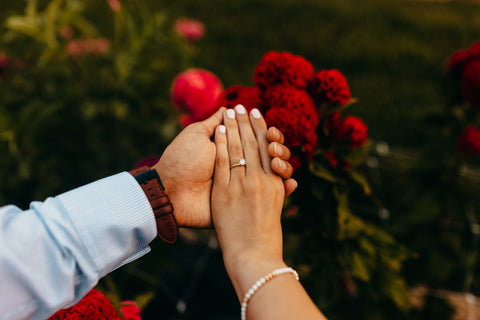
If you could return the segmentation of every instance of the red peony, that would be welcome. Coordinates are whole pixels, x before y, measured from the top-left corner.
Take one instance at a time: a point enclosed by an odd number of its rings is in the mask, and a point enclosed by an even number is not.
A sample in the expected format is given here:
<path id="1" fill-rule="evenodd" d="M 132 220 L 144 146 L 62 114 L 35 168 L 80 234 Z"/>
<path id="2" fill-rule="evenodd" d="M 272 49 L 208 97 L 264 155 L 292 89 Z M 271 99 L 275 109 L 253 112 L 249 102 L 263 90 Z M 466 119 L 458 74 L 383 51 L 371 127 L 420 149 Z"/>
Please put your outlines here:
<path id="1" fill-rule="evenodd" d="M 98 291 L 93 289 L 77 303 L 71 307 L 66 309 L 60 310 L 49 318 L 49 320 L 62 320 L 66 319 L 75 320 L 89 320 L 91 319 L 108 320 L 112 319 L 117 320 L 121 319 L 108 299 Z"/>
<path id="2" fill-rule="evenodd" d="M 194 69 L 189 69 L 176 77 L 173 83 L 172 94 L 174 104 L 184 114 L 181 118 L 181 124 L 185 126 L 191 123 L 204 120 L 214 113 L 218 108 L 216 103 L 219 96 L 223 89 L 221 82 L 214 74 L 206 70 Z"/>
<path id="3" fill-rule="evenodd" d="M 344 76 L 340 71 L 332 69 L 333 70 L 322 70 L 315 75 L 311 87 L 311 91 L 313 96 L 320 102 L 335 102 L 341 105 L 345 105 L 350 101 L 351 95 L 346 78 Z"/>
<path id="4" fill-rule="evenodd" d="M 300 89 L 305 89 L 314 76 L 314 69 L 310 62 L 299 56 L 295 56 L 288 52 L 282 52 L 270 51 L 264 55 L 254 71 L 253 79 L 255 83 L 259 88 L 264 89 L 270 85 L 282 83 L 290 85 Z"/>
<path id="5" fill-rule="evenodd" d="M 471 106 L 479 110 L 480 108 L 480 42 L 477 42 L 468 49 L 458 51 L 452 55 L 448 64 L 447 69 L 450 74 L 455 77 L 461 79 L 461 91 L 464 98 Z"/>
<path id="6" fill-rule="evenodd" d="M 218 98 L 218 99 L 216 104 L 218 108 L 223 106 L 228 108 L 232 108 L 239 104 L 243 104 L 249 112 L 252 108 L 257 108 L 261 109 L 262 102 L 260 89 L 257 87 L 248 87 L 237 85 L 238 86 L 233 86 L 223 91 Z"/>
<path id="7" fill-rule="evenodd" d="M 203 37 L 205 32 L 205 28 L 203 23 L 194 19 L 180 18 L 175 23 L 175 30 L 177 34 L 186 39 L 190 41 L 195 41 Z"/>
<path id="8" fill-rule="evenodd" d="M 461 150 L 466 153 L 470 155 L 480 155 L 480 130 L 473 126 L 468 126 L 463 132 L 458 139 L 458 145 Z"/>
<path id="9" fill-rule="evenodd" d="M 123 319 L 128 320 L 141 320 L 141 311 L 135 301 L 131 301 L 127 300 L 122 302 L 122 307 L 121 305 L 120 311 L 123 315 Z"/>

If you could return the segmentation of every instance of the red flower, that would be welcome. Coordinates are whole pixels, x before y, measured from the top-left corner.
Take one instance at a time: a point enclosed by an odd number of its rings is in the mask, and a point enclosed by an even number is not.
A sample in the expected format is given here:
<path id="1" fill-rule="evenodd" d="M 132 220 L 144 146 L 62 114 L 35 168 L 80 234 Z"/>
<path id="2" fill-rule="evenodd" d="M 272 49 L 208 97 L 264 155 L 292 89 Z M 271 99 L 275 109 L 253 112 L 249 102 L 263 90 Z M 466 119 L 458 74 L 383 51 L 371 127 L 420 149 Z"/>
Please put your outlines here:
<path id="1" fill-rule="evenodd" d="M 364 122 L 360 119 L 354 116 L 348 116 L 342 121 L 339 134 L 341 139 L 349 142 L 351 149 L 359 147 L 363 145 L 367 139 L 368 133 L 368 129 Z"/>
<path id="2" fill-rule="evenodd" d="M 313 81 L 311 88 L 312 95 L 320 102 L 336 102 L 341 105 L 345 105 L 350 101 L 351 97 L 350 89 L 349 89 L 347 81 L 343 74 L 337 70 L 333 69 L 331 70 L 322 70 L 315 75 Z"/>
<path id="3" fill-rule="evenodd" d="M 472 61 L 480 59 L 480 41 L 475 43 L 468 49 L 459 50 L 452 55 L 448 63 L 447 67 L 447 71 L 453 76 L 461 76 L 466 65 Z"/>
<path id="4" fill-rule="evenodd" d="M 4 77 L 10 66 L 10 62 L 9 59 L 5 53 L 1 52 L 0 53 L 0 81 L 3 80 Z"/>
<path id="5" fill-rule="evenodd" d="M 300 113 L 294 109 L 278 108 L 271 108 L 265 115 L 265 120 L 268 126 L 274 126 L 280 130 L 285 136 L 285 145 L 291 149 L 296 149 L 305 152 L 310 159 L 313 155 L 314 148 L 317 144 L 317 136 L 314 125 Z"/>
<path id="6" fill-rule="evenodd" d="M 297 89 L 293 87 L 287 86 L 281 84 L 268 87 L 265 92 L 264 99 L 265 104 L 271 109 L 280 108 L 293 109 L 302 115 L 304 119 L 310 123 L 314 127 L 318 126 L 319 116 L 313 100 L 306 91 Z"/>
<path id="7" fill-rule="evenodd" d="M 300 89 L 305 89 L 313 77 L 314 75 L 314 69 L 310 62 L 309 62 L 300 56 L 295 56 L 288 52 L 282 52 L 270 51 L 265 54 L 255 69 L 253 79 L 256 85 L 264 90 L 267 86 L 281 83 L 290 85 Z"/>
<path id="8" fill-rule="evenodd" d="M 135 163 L 133 167 L 135 168 L 139 168 L 145 166 L 153 167 L 159 160 L 160 157 L 158 156 L 153 155 L 142 159 Z"/>
<path id="9" fill-rule="evenodd" d="M 189 69 L 176 77 L 173 83 L 172 94 L 173 102 L 178 109 L 187 114 L 181 117 L 181 124 L 185 126 L 191 123 L 204 120 L 214 113 L 218 108 L 216 104 L 217 99 L 222 91 L 223 87 L 219 79 L 212 73 L 206 70 L 194 69 Z"/>
<path id="10" fill-rule="evenodd" d="M 141 311 L 135 301 L 131 301 L 127 300 L 128 301 L 123 301 L 121 306 L 120 311 L 123 315 L 124 320 L 141 320 Z"/>
<path id="11" fill-rule="evenodd" d="M 99 320 L 119 320 L 121 319 L 108 299 L 98 291 L 93 289 L 76 304 L 69 308 L 61 310 L 50 317 L 49 320 L 61 320 L 65 319 L 74 320 L 101 319 Z"/>
<path id="12" fill-rule="evenodd" d="M 294 171 L 302 167 L 302 165 L 305 161 L 302 159 L 301 155 L 300 155 L 296 153 L 292 153 L 291 158 L 290 156 L 289 162 L 292 166 L 293 170 Z"/>
<path id="13" fill-rule="evenodd" d="M 216 103 L 217 107 L 223 107 L 232 108 L 239 104 L 243 104 L 247 109 L 249 111 L 254 108 L 261 108 L 262 102 L 260 89 L 257 87 L 246 87 L 238 85 L 237 86 L 233 86 L 223 91 L 220 95 Z"/>
<path id="14" fill-rule="evenodd" d="M 67 47 L 67 53 L 72 56 L 79 56 L 87 54 L 93 54 L 98 56 L 106 54 L 110 49 L 110 41 L 105 38 L 98 38 L 94 39 L 76 40 L 72 40 L 68 42 Z"/>
<path id="15" fill-rule="evenodd" d="M 362 120 L 354 116 L 348 116 L 341 120 L 340 119 L 340 112 L 334 112 L 330 114 L 324 126 L 325 133 L 330 144 L 335 143 L 339 141 L 345 142 L 349 144 L 350 148 L 354 149 L 363 145 L 367 139 L 368 135 L 368 128 Z"/>
<path id="16" fill-rule="evenodd" d="M 177 34 L 186 39 L 190 41 L 195 41 L 203 37 L 205 30 L 204 24 L 199 21 L 185 18 L 180 18 L 175 23 L 175 30 Z"/>
<path id="17" fill-rule="evenodd" d="M 461 150 L 466 153 L 470 155 L 480 155 L 480 130 L 473 126 L 468 126 L 463 132 L 460 136 L 458 140 L 458 145 Z"/>
<path id="18" fill-rule="evenodd" d="M 121 9 L 121 4 L 119 0 L 107 0 L 108 3 L 112 11 L 117 12 L 119 12 Z"/>
<path id="19" fill-rule="evenodd" d="M 328 151 L 327 152 L 326 150 L 325 155 L 331 164 L 334 168 L 337 168 L 338 164 L 338 160 L 335 157 L 333 153 L 334 152 Z"/>
<path id="20" fill-rule="evenodd" d="M 480 59 L 468 63 L 465 68 L 462 75 L 461 82 L 461 91 L 464 98 L 471 106 L 477 109 L 480 109 Z"/>
<path id="21" fill-rule="evenodd" d="M 448 72 L 453 76 L 461 79 L 461 91 L 464 98 L 471 106 L 479 110 L 480 108 L 480 42 L 477 42 L 468 49 L 458 51 L 452 55 L 447 67 Z"/>

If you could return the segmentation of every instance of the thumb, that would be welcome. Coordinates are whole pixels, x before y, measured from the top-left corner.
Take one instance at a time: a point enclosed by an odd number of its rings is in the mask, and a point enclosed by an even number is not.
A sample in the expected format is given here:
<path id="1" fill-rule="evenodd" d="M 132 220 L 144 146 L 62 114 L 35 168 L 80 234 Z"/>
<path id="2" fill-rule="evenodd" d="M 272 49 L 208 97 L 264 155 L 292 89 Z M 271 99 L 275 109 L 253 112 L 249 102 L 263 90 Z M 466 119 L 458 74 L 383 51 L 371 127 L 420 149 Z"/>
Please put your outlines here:
<path id="1" fill-rule="evenodd" d="M 211 137 L 215 131 L 216 127 L 222 123 L 223 121 L 223 115 L 226 109 L 225 107 L 221 107 L 220 109 L 211 116 L 205 120 L 199 123 L 202 124 L 207 130 L 208 136 Z"/>

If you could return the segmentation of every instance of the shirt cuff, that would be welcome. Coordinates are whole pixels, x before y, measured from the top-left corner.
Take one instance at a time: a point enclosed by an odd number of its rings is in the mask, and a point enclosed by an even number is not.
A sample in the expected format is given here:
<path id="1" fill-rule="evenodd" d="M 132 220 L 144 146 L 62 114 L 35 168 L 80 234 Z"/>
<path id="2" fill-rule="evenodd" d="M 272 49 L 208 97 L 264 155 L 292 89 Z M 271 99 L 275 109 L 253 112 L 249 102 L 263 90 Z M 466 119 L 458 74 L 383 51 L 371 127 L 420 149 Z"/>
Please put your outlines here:
<path id="1" fill-rule="evenodd" d="M 59 200 L 69 214 L 73 224 L 82 242 L 92 258 L 100 277 L 104 276 L 120 266 L 142 256 L 151 250 L 147 245 L 156 237 L 156 225 L 154 215 L 150 204 L 145 194 L 135 179 L 126 171 L 97 181 L 57 196 Z"/>

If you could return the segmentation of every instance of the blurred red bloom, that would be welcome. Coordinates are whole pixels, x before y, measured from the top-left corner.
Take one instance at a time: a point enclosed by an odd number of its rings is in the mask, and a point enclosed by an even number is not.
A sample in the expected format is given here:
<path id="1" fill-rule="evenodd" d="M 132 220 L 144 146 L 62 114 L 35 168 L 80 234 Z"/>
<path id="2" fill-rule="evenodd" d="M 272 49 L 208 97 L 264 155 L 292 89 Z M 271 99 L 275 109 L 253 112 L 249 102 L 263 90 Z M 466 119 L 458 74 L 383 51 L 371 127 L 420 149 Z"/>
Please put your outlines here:
<path id="1" fill-rule="evenodd" d="M 342 122 L 340 128 L 339 134 L 341 139 L 349 142 L 351 149 L 359 147 L 363 145 L 367 139 L 368 135 L 368 128 L 362 120 L 354 116 L 347 116 Z"/>
<path id="2" fill-rule="evenodd" d="M 331 70 L 322 70 L 315 75 L 311 88 L 312 94 L 319 102 L 336 102 L 342 105 L 346 104 L 351 100 L 351 95 L 346 78 L 340 71 L 333 69 Z"/>
<path id="3" fill-rule="evenodd" d="M 447 68 L 448 72 L 454 77 L 460 79 L 461 91 L 464 99 L 473 107 L 480 110 L 480 42 L 476 42 L 468 50 L 459 50 L 452 55 L 448 63 Z"/>
<path id="4" fill-rule="evenodd" d="M 195 41 L 203 37 L 205 32 L 205 28 L 203 23 L 197 20 L 184 18 L 179 18 L 175 23 L 175 30 L 177 34 L 186 39 L 190 41 Z"/>
<path id="5" fill-rule="evenodd" d="M 119 0 L 107 0 L 107 1 L 109 5 L 112 10 L 112 11 L 117 12 L 121 10 L 121 4 Z"/>
<path id="6" fill-rule="evenodd" d="M 139 168 L 145 166 L 153 167 L 159 160 L 160 157 L 158 156 L 151 156 L 142 159 L 136 163 L 134 164 L 134 168 Z"/>
<path id="7" fill-rule="evenodd" d="M 120 307 L 120 311 L 123 315 L 123 319 L 126 320 L 141 320 L 141 311 L 135 301 L 134 301 L 127 300 L 122 302 L 122 306 Z"/>
<path id="8" fill-rule="evenodd" d="M 239 104 L 243 104 L 249 112 L 253 108 L 261 108 L 262 102 L 260 89 L 257 87 L 248 87 L 237 85 L 238 86 L 233 86 L 223 91 L 218 98 L 218 99 L 216 104 L 218 108 L 223 106 L 228 108 L 232 108 Z"/>
<path id="9" fill-rule="evenodd" d="M 330 144 L 333 144 L 337 142 L 342 141 L 348 143 L 352 149 L 362 146 L 366 142 L 368 135 L 368 128 L 362 120 L 354 116 L 348 116 L 341 120 L 340 119 L 340 112 L 333 112 L 328 118 L 324 125 L 325 133 Z"/>
<path id="10" fill-rule="evenodd" d="M 458 139 L 458 145 L 461 150 L 466 153 L 470 155 L 480 155 L 480 130 L 473 126 L 468 126 L 461 134 Z"/>
<path id="11" fill-rule="evenodd" d="M 314 76 L 314 69 L 310 62 L 300 56 L 295 56 L 288 52 L 282 52 L 270 51 L 264 55 L 254 71 L 253 79 L 256 85 L 262 89 L 264 89 L 270 85 L 282 83 L 290 85 L 300 89 L 305 89 Z"/>
<path id="12" fill-rule="evenodd" d="M 216 101 L 223 90 L 223 87 L 219 79 L 212 73 L 206 70 L 196 69 L 190 69 L 183 72 L 176 77 L 173 82 L 172 93 L 173 104 L 183 113 L 180 120 L 182 125 L 185 126 L 191 123 L 204 120 L 214 113 L 218 109 Z"/>
<path id="13" fill-rule="evenodd" d="M 49 318 L 49 320 L 85 320 L 90 319 L 119 320 L 121 319 L 108 299 L 98 291 L 93 289 L 76 304 L 69 308 L 60 310 Z"/>
<path id="14" fill-rule="evenodd" d="M 4 77 L 10 66 L 10 61 L 8 57 L 5 53 L 1 52 L 0 53 L 0 81 L 3 80 Z"/>
<path id="15" fill-rule="evenodd" d="M 326 150 L 325 155 L 330 162 L 333 167 L 336 168 L 337 168 L 338 164 L 338 160 L 335 157 L 333 153 L 334 152 L 328 151 L 327 152 Z"/>
<path id="16" fill-rule="evenodd" d="M 110 49 L 110 41 L 105 38 L 98 38 L 94 39 L 75 40 L 68 41 L 67 48 L 67 53 L 72 56 L 81 56 L 87 54 L 93 54 L 98 56 L 106 54 Z"/>
<path id="17" fill-rule="evenodd" d="M 64 39 L 69 40 L 73 37 L 73 30 L 71 26 L 67 25 L 66 25 L 62 27 L 59 32 L 60 36 Z"/>
<path id="18" fill-rule="evenodd" d="M 461 91 L 464 98 L 471 106 L 477 109 L 480 109 L 480 59 L 468 63 L 465 68 L 462 75 L 461 82 Z"/>

